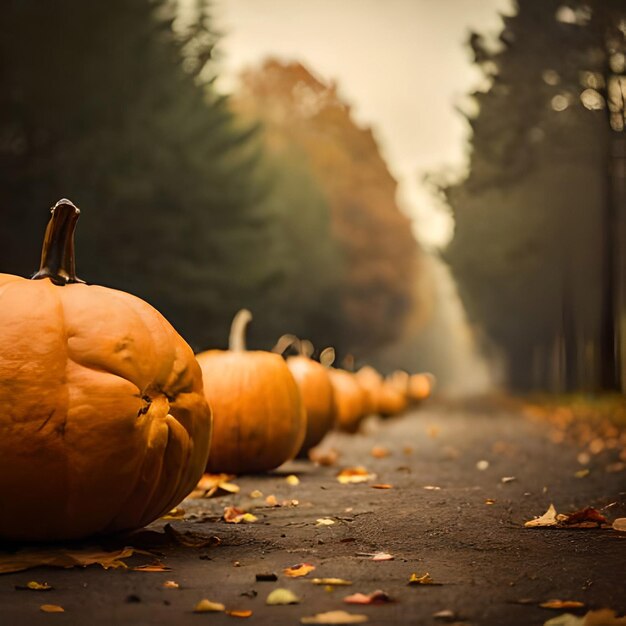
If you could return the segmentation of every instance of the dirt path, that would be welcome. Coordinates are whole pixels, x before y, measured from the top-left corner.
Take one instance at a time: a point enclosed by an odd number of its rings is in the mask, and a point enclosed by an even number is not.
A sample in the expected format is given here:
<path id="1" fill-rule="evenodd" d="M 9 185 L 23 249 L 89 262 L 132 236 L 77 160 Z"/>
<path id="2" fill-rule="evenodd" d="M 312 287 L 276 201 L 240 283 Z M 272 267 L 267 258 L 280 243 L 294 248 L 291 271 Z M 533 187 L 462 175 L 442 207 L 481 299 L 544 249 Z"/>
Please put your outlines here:
<path id="1" fill-rule="evenodd" d="M 574 476 L 581 469 L 574 446 L 552 444 L 543 427 L 514 414 L 466 414 L 433 406 L 388 422 L 369 422 L 368 434 L 353 436 L 334 435 L 326 444 L 342 451 L 338 467 L 319 467 L 296 461 L 269 476 L 237 478 L 240 494 L 187 502 L 182 506 L 196 519 L 170 522 L 175 528 L 221 538 L 221 545 L 199 549 L 167 544 L 155 548 L 171 572 L 157 573 L 91 568 L 67 570 L 40 569 L 0 576 L 0 626 L 19 626 L 27 624 L 137 625 L 236 624 L 238 619 L 221 613 L 192 614 L 193 607 L 202 597 L 224 603 L 228 608 L 254 611 L 244 623 L 252 625 L 298 624 L 301 617 L 338 609 L 368 615 L 370 624 L 434 625 L 446 623 L 432 615 L 445 609 L 455 613 L 448 623 L 537 626 L 564 612 L 541 609 L 536 604 L 547 599 L 579 600 L 591 609 L 607 607 L 626 613 L 626 534 L 610 530 L 525 530 L 522 522 L 543 513 L 551 502 L 562 513 L 589 506 L 603 508 L 610 519 L 626 516 L 626 472 L 606 473 L 605 466 L 613 460 L 610 451 L 592 458 L 587 477 Z M 342 602 L 343 597 L 354 592 L 370 593 L 380 588 L 397 600 L 381 606 L 351 606 Z M 340 468 L 361 464 L 378 476 L 372 483 L 340 485 L 335 476 Z M 234 525 L 215 520 L 229 504 L 250 508 L 259 519 L 255 523 Z M 293 590 L 301 599 L 300 605 L 265 606 L 267 594 L 278 586 Z M 306 577 L 290 580 L 281 570 L 304 561 L 318 568 Z M 350 579 L 354 585 L 329 589 L 309 582 L 314 576 Z M 49 582 L 55 589 L 47 592 L 16 591 L 14 587 L 32 580 Z M 440 586 L 407 586 L 410 575 L 428 572 Z M 298 506 L 266 507 L 263 498 L 273 493 L 279 501 L 297 499 Z M 64 606 L 64 614 L 45 614 L 38 609 L 43 602 Z M 255 582 L 256 573 L 276 572 L 278 582 Z M 394 560 L 376 562 L 362 553 L 392 553 Z M 369 452 L 375 444 L 390 450 L 385 458 L 373 458 Z M 297 473 L 301 484 L 290 487 L 284 476 Z M 128 564 L 147 563 L 151 557 L 139 556 L 128 559 Z M 163 589 L 164 580 L 176 580 L 180 589 Z M 373 489 L 373 483 L 391 483 L 392 489 Z M 327 517 L 335 523 L 318 527 L 316 520 Z M 476 465 L 481 459 L 490 463 L 482 472 Z M 166 522 L 160 521 L 150 527 L 159 532 Z M 250 498 L 253 490 L 260 490 L 264 497 Z M 502 477 L 516 478 L 503 484 Z"/>

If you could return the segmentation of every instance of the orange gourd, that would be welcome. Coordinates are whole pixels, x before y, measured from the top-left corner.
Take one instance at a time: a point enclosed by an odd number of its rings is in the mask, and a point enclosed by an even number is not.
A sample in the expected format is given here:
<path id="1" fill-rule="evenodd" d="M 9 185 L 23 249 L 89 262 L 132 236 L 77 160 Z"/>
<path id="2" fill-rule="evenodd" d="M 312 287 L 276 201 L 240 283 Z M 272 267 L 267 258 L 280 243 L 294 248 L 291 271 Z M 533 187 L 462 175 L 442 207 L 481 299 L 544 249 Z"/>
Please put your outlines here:
<path id="1" fill-rule="evenodd" d="M 427 374 L 414 374 L 409 377 L 408 384 L 408 394 L 411 401 L 418 402 L 425 400 L 431 395 L 434 384 L 434 375 L 425 373 Z"/>
<path id="2" fill-rule="evenodd" d="M 231 329 L 229 350 L 210 350 L 196 355 L 203 373 L 205 395 L 213 408 L 214 428 L 207 470 L 213 473 L 228 473 L 239 474 L 264 472 L 275 468 L 296 456 L 302 445 L 306 429 L 306 414 L 296 382 L 283 358 L 268 351 L 246 351 L 244 335 L 246 325 L 251 319 L 250 311 L 242 310 L 235 316 Z"/>
<path id="3" fill-rule="evenodd" d="M 332 428 L 334 424 L 336 411 L 333 386 L 327 368 L 320 363 L 310 358 L 310 354 L 305 354 L 310 343 L 293 338 L 293 343 L 299 347 L 300 354 L 296 356 L 290 356 L 285 360 L 298 386 L 307 415 L 307 425 L 305 439 L 297 456 L 305 457 L 310 449 L 317 445 Z"/>
<path id="4" fill-rule="evenodd" d="M 142 527 L 170 510 L 192 490 L 205 468 L 211 429 L 211 413 L 202 391 L 201 372 L 188 345 L 153 307 L 128 293 L 83 283 L 75 274 L 73 237 L 79 211 L 70 201 L 62 200 L 53 207 L 44 242 L 41 267 L 32 280 L 0 273 L 0 537 L 16 540 L 66 540 Z"/>
<path id="5" fill-rule="evenodd" d="M 361 420 L 365 417 L 367 408 L 367 400 L 366 393 L 359 384 L 354 374 L 345 370 L 340 369 L 330 368 L 329 372 L 335 395 L 336 411 L 336 428 L 345 432 L 354 433 L 358 430 Z"/>

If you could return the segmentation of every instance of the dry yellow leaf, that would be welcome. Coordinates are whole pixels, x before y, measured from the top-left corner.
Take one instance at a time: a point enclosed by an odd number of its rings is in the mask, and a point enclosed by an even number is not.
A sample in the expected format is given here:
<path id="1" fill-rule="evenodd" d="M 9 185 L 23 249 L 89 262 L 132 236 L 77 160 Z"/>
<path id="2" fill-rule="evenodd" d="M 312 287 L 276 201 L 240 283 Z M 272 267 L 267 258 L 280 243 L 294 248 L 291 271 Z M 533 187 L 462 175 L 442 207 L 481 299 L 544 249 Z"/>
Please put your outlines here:
<path id="1" fill-rule="evenodd" d="M 552 599 L 539 604 L 540 607 L 548 609 L 553 609 L 557 610 L 564 609 L 580 608 L 585 606 L 583 602 L 575 601 L 565 601 Z"/>
<path id="2" fill-rule="evenodd" d="M 310 581 L 314 584 L 318 585 L 341 586 L 349 586 L 353 584 L 352 582 L 344 579 L 338 578 L 314 578 Z"/>
<path id="3" fill-rule="evenodd" d="M 40 606 L 40 610 L 47 613 L 58 613 L 65 612 L 65 610 L 62 606 L 53 604 L 44 604 Z"/>
<path id="4" fill-rule="evenodd" d="M 259 490 L 254 490 L 249 494 L 250 496 L 250 497 L 254 499 L 263 497 L 263 493 Z"/>
<path id="5" fill-rule="evenodd" d="M 541 516 L 532 520 L 525 522 L 524 526 L 529 528 L 536 527 L 551 527 L 556 526 L 558 522 L 556 509 L 555 509 L 553 504 L 550 504 L 548 510 Z"/>
<path id="6" fill-rule="evenodd" d="M 172 570 L 160 562 L 155 562 L 155 563 L 138 566 L 132 568 L 133 571 L 144 572 L 167 572 Z"/>
<path id="7" fill-rule="evenodd" d="M 420 576 L 414 573 L 412 573 L 407 584 L 412 585 L 438 585 L 441 583 L 436 583 L 432 578 L 428 572 Z"/>
<path id="8" fill-rule="evenodd" d="M 329 518 L 318 518 L 316 521 L 316 526 L 330 526 L 335 524 L 335 521 Z"/>
<path id="9" fill-rule="evenodd" d="M 337 479 L 340 483 L 345 484 L 368 482 L 376 478 L 376 474 L 370 473 L 364 466 L 358 466 L 346 468 L 337 474 Z"/>
<path id="10" fill-rule="evenodd" d="M 171 510 L 165 515 L 161 517 L 161 519 L 168 520 L 179 520 L 184 518 L 185 512 L 184 508 L 179 507 L 175 507 L 175 508 Z"/>
<path id="11" fill-rule="evenodd" d="M 288 485 L 292 486 L 296 486 L 300 484 L 300 480 L 297 476 L 292 474 L 293 475 L 288 475 L 285 479 L 285 481 Z"/>
<path id="12" fill-rule="evenodd" d="M 207 599 L 203 599 L 195 605 L 193 610 L 195 613 L 216 612 L 222 612 L 226 610 L 224 604 L 211 601 Z"/>
<path id="13" fill-rule="evenodd" d="M 178 583 L 172 580 L 168 580 L 163 583 L 163 588 L 170 589 L 177 589 L 180 587 Z"/>
<path id="14" fill-rule="evenodd" d="M 266 602 L 267 605 L 281 605 L 298 604 L 301 600 L 290 590 L 282 588 L 274 589 L 267 597 Z"/>

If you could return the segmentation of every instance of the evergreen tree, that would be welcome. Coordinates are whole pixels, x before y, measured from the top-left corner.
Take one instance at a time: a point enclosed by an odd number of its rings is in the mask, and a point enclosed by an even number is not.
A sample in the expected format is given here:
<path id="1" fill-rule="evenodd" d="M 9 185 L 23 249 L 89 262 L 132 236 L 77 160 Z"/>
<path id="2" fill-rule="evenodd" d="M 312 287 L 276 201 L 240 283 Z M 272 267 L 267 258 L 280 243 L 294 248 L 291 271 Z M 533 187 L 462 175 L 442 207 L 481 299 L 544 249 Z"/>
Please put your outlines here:
<path id="1" fill-rule="evenodd" d="M 264 186 L 256 172 L 260 155 L 250 148 L 254 128 L 240 128 L 224 99 L 212 88 L 210 59 L 214 40 L 205 11 L 193 29 L 177 35 L 172 28 L 174 14 L 168 5 L 147 0 L 96 2 L 76 0 L 7 0 L 0 25 L 0 203 L 3 225 L 0 235 L 0 265 L 2 271 L 27 275 L 36 270 L 41 236 L 47 218 L 46 207 L 65 195 L 83 209 L 77 242 L 78 270 L 85 280 L 131 291 L 158 307 L 196 348 L 225 344 L 229 319 L 237 308 L 263 303 L 267 286 L 280 276 L 278 259 L 270 244 L 275 226 L 263 213 Z"/>
<path id="2" fill-rule="evenodd" d="M 610 180 L 606 176 L 611 129 L 602 110 L 606 103 L 597 88 L 610 78 L 600 69 L 615 52 L 610 49 L 624 45 L 624 33 L 616 26 L 624 21 L 626 9 L 617 2 L 565 3 L 558 0 L 521 0 L 517 15 L 505 18 L 501 50 L 493 53 L 478 34 L 469 39 L 476 59 L 493 81 L 488 92 L 474 94 L 481 112 L 470 121 L 473 131 L 471 170 L 466 180 L 445 190 L 456 217 L 456 235 L 447 253 L 472 318 L 483 325 L 504 351 L 508 361 L 511 384 L 516 388 L 571 389 L 615 388 L 615 380 L 607 380 L 606 315 L 607 295 L 619 281 L 615 275 L 607 280 L 606 254 L 607 240 L 605 209 Z"/>

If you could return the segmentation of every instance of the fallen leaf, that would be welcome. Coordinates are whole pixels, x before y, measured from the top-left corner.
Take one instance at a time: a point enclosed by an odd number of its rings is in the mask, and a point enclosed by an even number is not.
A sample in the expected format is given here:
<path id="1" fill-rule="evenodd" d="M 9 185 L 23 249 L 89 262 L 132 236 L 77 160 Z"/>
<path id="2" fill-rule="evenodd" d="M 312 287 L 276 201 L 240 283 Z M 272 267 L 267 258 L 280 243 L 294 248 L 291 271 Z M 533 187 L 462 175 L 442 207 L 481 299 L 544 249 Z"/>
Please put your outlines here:
<path id="1" fill-rule="evenodd" d="M 132 571 L 147 572 L 166 572 L 171 571 L 171 568 L 166 566 L 162 562 L 156 561 L 155 563 L 137 566 L 132 568 Z"/>
<path id="2" fill-rule="evenodd" d="M 236 507 L 227 507 L 224 509 L 223 520 L 228 523 L 251 523 L 255 522 L 259 519 L 250 513 Z"/>
<path id="3" fill-rule="evenodd" d="M 620 461 L 620 462 L 611 463 L 605 467 L 605 471 L 609 473 L 617 473 L 623 471 L 626 467 L 626 463 Z"/>
<path id="4" fill-rule="evenodd" d="M 456 620 L 456 614 L 454 611 L 447 609 L 449 610 L 442 610 L 437 612 L 433 614 L 433 619 L 444 620 L 449 621 Z"/>
<path id="5" fill-rule="evenodd" d="M 184 518 L 185 514 L 185 510 L 180 507 L 176 507 L 171 510 L 165 515 L 160 518 L 166 520 L 180 520 Z"/>
<path id="6" fill-rule="evenodd" d="M 440 427 L 433 425 L 429 425 L 427 429 L 427 433 L 430 438 L 435 438 L 439 435 L 440 431 Z"/>
<path id="7" fill-rule="evenodd" d="M 558 524 L 556 517 L 557 513 L 555 508 L 553 504 L 550 504 L 548 510 L 541 516 L 532 520 L 525 522 L 524 526 L 529 528 L 540 527 L 554 527 Z"/>
<path id="8" fill-rule="evenodd" d="M 377 590 L 369 594 L 357 593 L 344 597 L 343 602 L 350 604 L 362 604 L 366 605 L 375 604 L 386 604 L 394 601 L 387 593 L 381 590 Z"/>
<path id="9" fill-rule="evenodd" d="M 363 623 L 368 621 L 368 616 L 365 615 L 355 614 L 344 611 L 337 610 L 318 614 L 311 616 L 301 618 L 300 621 L 303 624 L 323 624 L 330 625 L 353 624 Z"/>
<path id="10" fill-rule="evenodd" d="M 441 490 L 441 487 L 432 485 L 427 485 L 423 486 L 423 489 L 428 490 L 436 491 Z"/>
<path id="11" fill-rule="evenodd" d="M 307 574 L 316 569 L 316 566 L 308 563 L 301 563 L 290 567 L 283 570 L 283 572 L 286 576 L 294 578 L 306 576 Z"/>
<path id="12" fill-rule="evenodd" d="M 309 459 L 313 462 L 318 465 L 325 466 L 333 466 L 337 464 L 339 458 L 339 454 L 336 450 L 332 449 L 328 450 L 322 450 L 314 449 L 309 452 Z"/>
<path id="13" fill-rule="evenodd" d="M 476 464 L 476 468 L 480 471 L 484 471 L 488 469 L 489 467 L 489 462 L 486 460 L 479 460 Z"/>
<path id="14" fill-rule="evenodd" d="M 392 554 L 382 552 L 378 552 L 378 553 L 373 554 L 371 558 L 372 561 L 384 561 L 393 560 L 394 558 Z"/>
<path id="15" fill-rule="evenodd" d="M 247 618 L 251 617 L 253 613 L 252 610 L 228 610 L 230 611 L 226 611 L 226 614 L 232 617 L 243 618 Z"/>
<path id="16" fill-rule="evenodd" d="M 347 484 L 368 482 L 376 478 L 376 474 L 370 473 L 364 466 L 348 467 L 344 469 L 337 474 L 337 480 L 342 484 Z"/>
<path id="17" fill-rule="evenodd" d="M 185 547 L 198 548 L 203 548 L 209 546 L 219 545 L 222 541 L 217 536 L 208 536 L 190 531 L 181 532 L 175 529 L 169 522 L 164 528 L 165 533 L 177 544 Z"/>
<path id="18" fill-rule="evenodd" d="M 591 471 L 587 468 L 583 469 L 582 469 L 575 472 L 574 475 L 577 478 L 583 478 L 589 475 Z"/>
<path id="19" fill-rule="evenodd" d="M 273 582 L 277 581 L 278 578 L 276 574 L 272 572 L 264 572 L 262 573 L 257 573 L 255 576 L 257 582 Z"/>
<path id="20" fill-rule="evenodd" d="M 163 583 L 162 587 L 168 589 L 179 589 L 179 585 L 180 584 L 175 581 L 171 580 L 168 580 Z"/>
<path id="21" fill-rule="evenodd" d="M 593 507 L 586 507 L 586 508 L 567 515 L 562 516 L 559 520 L 559 526 L 571 528 L 591 528 L 600 526 L 608 523 L 608 519 Z"/>
<path id="22" fill-rule="evenodd" d="M 265 502 L 267 506 L 277 507 L 279 504 L 276 498 L 273 494 L 266 496 Z"/>
<path id="23" fill-rule="evenodd" d="M 374 446 L 370 451 L 371 456 L 375 458 L 379 459 L 387 457 L 390 453 L 389 449 L 383 446 Z"/>
<path id="24" fill-rule="evenodd" d="M 240 487 L 236 484 L 229 482 L 236 476 L 227 474 L 204 474 L 198 483 L 193 493 L 202 492 L 198 497 L 209 498 L 226 494 L 224 493 L 233 494 L 239 493 Z"/>
<path id="25" fill-rule="evenodd" d="M 408 585 L 441 585 L 441 583 L 438 583 L 433 580 L 429 573 L 426 573 L 420 576 L 414 573 L 412 573 L 408 581 Z"/>
<path id="26" fill-rule="evenodd" d="M 314 584 L 318 585 L 341 586 L 349 586 L 353 584 L 352 581 L 345 580 L 340 578 L 314 578 L 310 581 Z"/>
<path id="27" fill-rule="evenodd" d="M 266 602 L 267 605 L 281 605 L 298 604 L 301 600 L 290 590 L 282 588 L 274 589 L 267 597 Z"/>
<path id="28" fill-rule="evenodd" d="M 404 446 L 403 449 L 403 454 L 407 456 L 411 455 L 414 451 L 414 448 L 411 446 Z"/>
<path id="29" fill-rule="evenodd" d="M 44 604 L 40 606 L 40 610 L 43 612 L 50 613 L 58 613 L 65 612 L 65 610 L 62 606 L 53 604 Z"/>
<path id="30" fill-rule="evenodd" d="M 46 582 L 42 583 L 35 581 L 30 581 L 24 585 L 15 585 L 15 590 L 23 590 L 44 591 L 48 591 L 54 588 Z"/>
<path id="31" fill-rule="evenodd" d="M 517 480 L 517 478 L 513 476 L 507 476 L 501 478 L 501 482 L 504 484 L 507 484 L 513 482 Z"/>
<path id="32" fill-rule="evenodd" d="M 392 489 L 393 487 L 393 485 L 389 484 L 374 484 L 369 486 L 372 488 L 385 490 L 388 489 Z"/>
<path id="33" fill-rule="evenodd" d="M 263 497 L 263 493 L 261 491 L 257 490 L 253 490 L 249 495 L 250 495 L 250 497 L 254 499 Z"/>
<path id="34" fill-rule="evenodd" d="M 285 480 L 286 483 L 291 486 L 296 486 L 300 484 L 300 482 L 299 478 L 295 475 L 291 474 L 286 477 Z"/>
<path id="35" fill-rule="evenodd" d="M 225 605 L 221 603 L 211 601 L 207 599 L 201 599 L 195 606 L 193 610 L 196 613 L 217 612 L 221 612 L 225 611 Z"/>
<path id="36" fill-rule="evenodd" d="M 490 505 L 492 505 L 496 503 L 496 500 L 492 498 L 488 498 L 485 500 L 485 504 Z"/>
<path id="37" fill-rule="evenodd" d="M 100 564 L 104 569 L 115 568 L 123 568 L 127 570 L 128 566 L 120 559 L 128 558 L 135 553 L 148 554 L 147 552 L 130 547 L 126 547 L 115 551 L 104 551 L 100 549 L 88 548 L 73 550 L 68 550 L 56 548 L 32 549 L 23 549 L 11 554 L 0 555 L 0 574 L 16 572 L 42 566 L 46 566 L 63 568 L 84 567 L 94 564 Z"/>
<path id="38" fill-rule="evenodd" d="M 329 518 L 318 518 L 316 521 L 316 526 L 330 526 L 335 524 L 335 521 Z"/>
<path id="39" fill-rule="evenodd" d="M 543 608 L 559 610 L 564 609 L 574 609 L 581 608 L 585 606 L 583 602 L 575 601 L 565 601 L 552 599 L 541 603 L 538 605 Z"/>
<path id="40" fill-rule="evenodd" d="M 612 528 L 617 531 L 626 532 L 626 518 L 616 518 L 612 524 Z"/>

